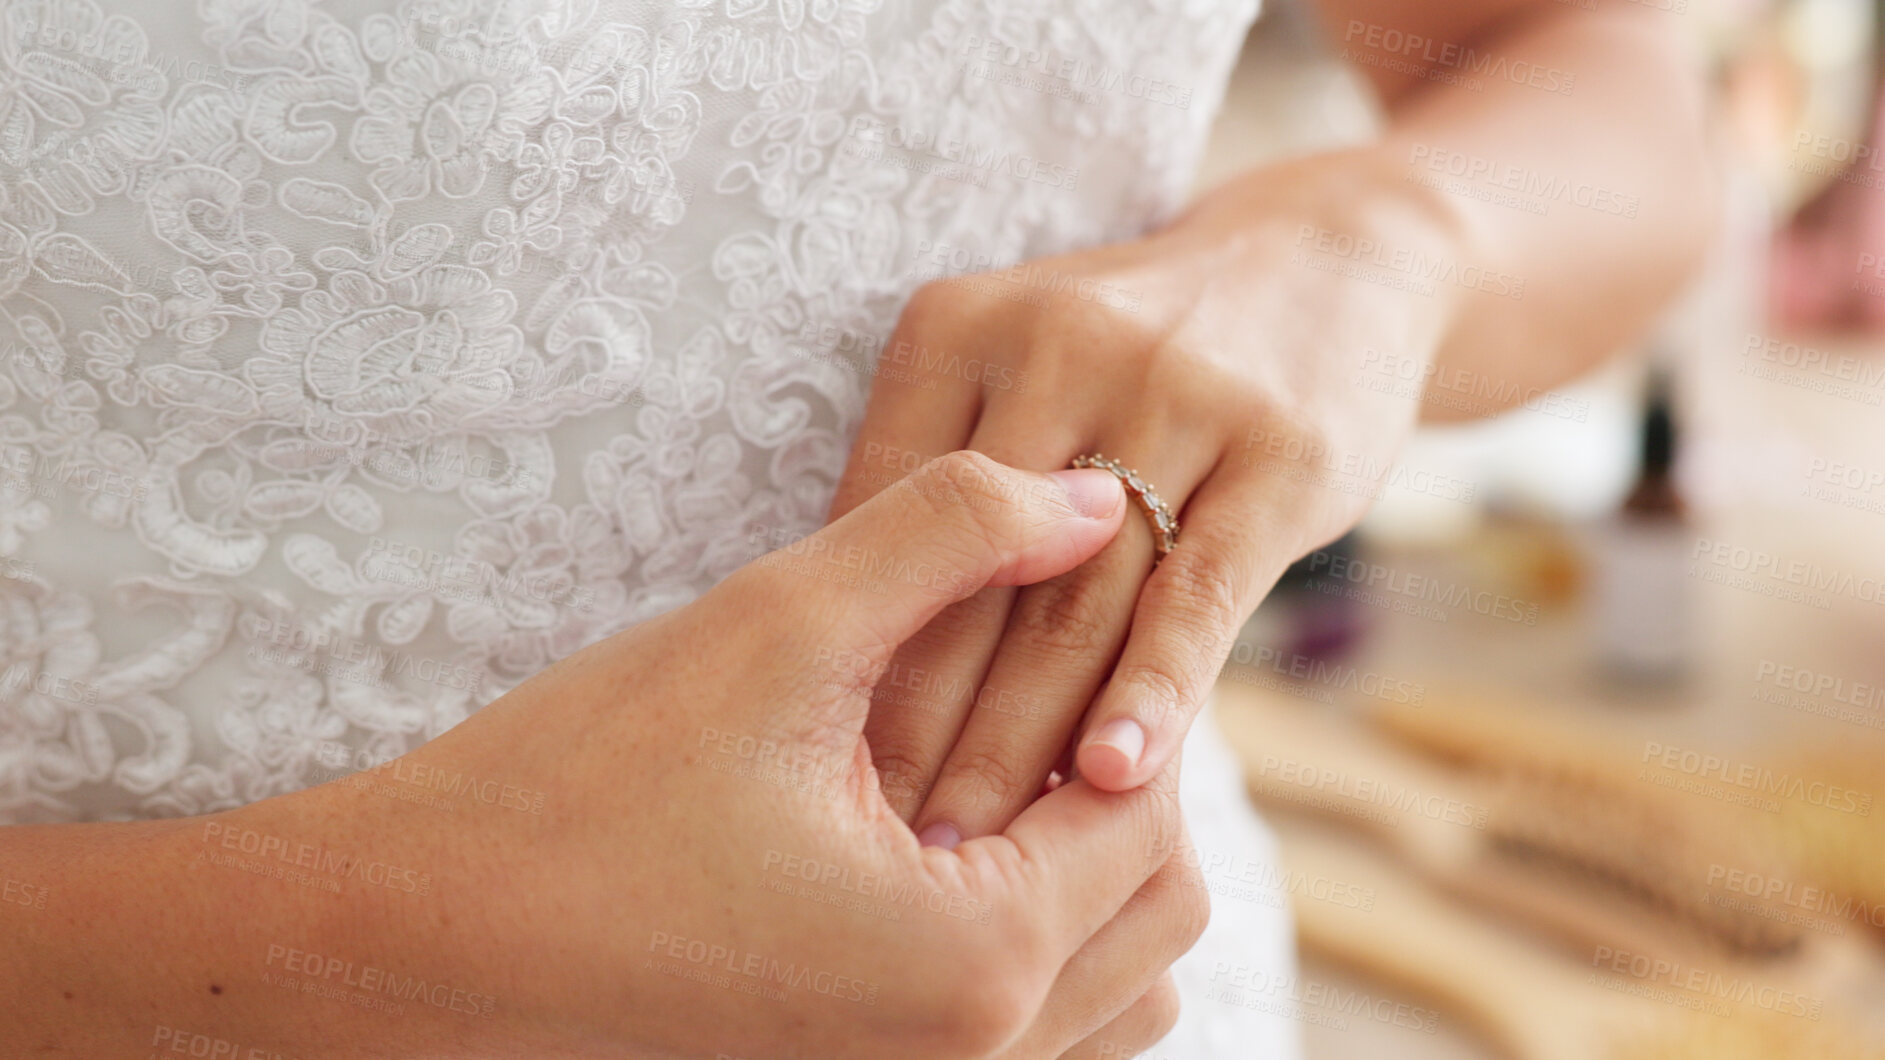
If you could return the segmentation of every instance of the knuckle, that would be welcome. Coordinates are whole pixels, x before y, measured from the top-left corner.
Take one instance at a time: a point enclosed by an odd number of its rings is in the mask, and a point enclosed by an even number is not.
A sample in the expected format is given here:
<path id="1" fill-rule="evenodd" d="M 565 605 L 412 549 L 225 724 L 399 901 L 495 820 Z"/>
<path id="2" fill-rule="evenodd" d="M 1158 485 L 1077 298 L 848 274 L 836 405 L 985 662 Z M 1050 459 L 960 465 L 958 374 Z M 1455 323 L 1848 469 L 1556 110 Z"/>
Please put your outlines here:
<path id="1" fill-rule="evenodd" d="M 1176 549 L 1160 565 L 1154 576 L 1160 580 L 1158 590 L 1160 601 L 1203 623 L 1201 628 L 1214 631 L 1235 628 L 1244 622 L 1242 580 L 1231 563 L 1199 551 Z"/>
<path id="2" fill-rule="evenodd" d="M 1019 795 L 1032 793 L 1039 785 L 1000 748 L 957 748 L 945 767 L 947 778 L 946 786 L 950 799 L 960 805 L 965 804 L 978 811 L 986 811 L 1005 805 Z"/>
<path id="3" fill-rule="evenodd" d="M 1195 865 L 1183 864 L 1175 883 L 1172 908 L 1174 934 L 1181 942 L 1180 954 L 1189 951 L 1203 934 L 1210 922 L 1211 904 L 1208 883 L 1202 872 Z"/>
<path id="4" fill-rule="evenodd" d="M 1141 698 L 1142 710 L 1160 712 L 1178 709 L 1178 705 L 1201 693 L 1200 683 L 1181 666 L 1163 659 L 1121 664 L 1116 679 L 1137 687 L 1145 693 Z"/>
<path id="5" fill-rule="evenodd" d="M 912 643 L 938 646 L 954 652 L 960 652 L 960 645 L 977 643 L 992 631 L 998 630 L 1007 617 L 1010 597 L 999 589 L 984 589 L 942 610 L 912 639 Z M 944 689 L 949 695 L 949 705 L 965 705 L 970 696 L 972 682 L 951 680 Z"/>
<path id="6" fill-rule="evenodd" d="M 1340 452 L 1333 447 L 1339 443 L 1321 420 L 1304 411 L 1296 402 L 1268 392 L 1247 396 L 1247 407 L 1254 409 L 1249 418 L 1252 425 L 1246 440 L 1246 463 L 1254 466 L 1297 464 L 1315 471 Z"/>
<path id="7" fill-rule="evenodd" d="M 1177 786 L 1157 783 L 1144 785 L 1139 791 L 1143 798 L 1145 825 L 1152 842 L 1148 849 L 1154 851 L 1171 849 L 1189 843 Z"/>
<path id="8" fill-rule="evenodd" d="M 1169 863 L 1173 851 L 1181 849 L 1188 842 L 1176 788 L 1155 782 L 1142 786 L 1128 794 L 1122 829 L 1130 829 L 1125 834 L 1131 841 L 1130 848 L 1144 857 L 1147 877 L 1155 877 Z"/>
<path id="9" fill-rule="evenodd" d="M 957 950 L 938 996 L 944 1007 L 937 1017 L 950 1055 L 966 1058 L 983 1058 L 999 1052 L 1027 1029 L 1035 1014 L 1043 988 L 1031 981 L 1032 975 L 1003 962 L 999 954 L 983 952 L 980 947 L 966 946 Z"/>
<path id="10" fill-rule="evenodd" d="M 1065 350 L 1088 349 L 1086 356 L 1109 353 L 1135 361 L 1141 361 L 1165 342 L 1166 331 L 1121 301 L 1082 296 L 1082 289 L 1091 292 L 1104 284 L 1117 286 L 1110 276 L 1088 275 L 1049 294 L 1047 304 L 1034 318 L 1028 330 L 1034 346 L 1048 345 Z"/>
<path id="11" fill-rule="evenodd" d="M 912 806 L 920 805 L 928 793 L 929 766 L 919 754 L 900 741 L 881 740 L 872 746 L 873 765 L 878 774 L 878 782 L 887 797 L 909 798 Z"/>
<path id="12" fill-rule="evenodd" d="M 1136 1028 L 1144 1037 L 1144 1045 L 1149 1045 L 1165 1037 L 1177 1024 L 1182 1012 L 1182 1003 L 1172 978 L 1168 974 L 1159 979 L 1151 989 L 1134 1004 Z"/>
<path id="13" fill-rule="evenodd" d="M 986 456 L 968 451 L 955 451 L 933 459 L 897 484 L 906 502 L 918 509 L 911 514 L 918 522 L 946 527 L 949 533 L 935 545 L 948 551 L 944 563 L 954 565 L 957 580 L 977 574 L 987 563 L 989 555 L 1002 549 L 1008 536 L 1002 515 L 1012 506 L 1003 502 L 1001 482 L 1007 471 Z"/>
<path id="14" fill-rule="evenodd" d="M 1181 705 L 1200 699 L 1208 690 L 1245 618 L 1237 581 L 1222 564 L 1185 556 L 1183 549 L 1171 553 L 1155 573 L 1147 589 L 1149 609 L 1180 617 L 1163 622 L 1145 657 L 1120 665 L 1120 677 L 1149 691 L 1154 704 Z"/>
<path id="15" fill-rule="evenodd" d="M 943 510 L 959 512 L 965 510 L 985 522 L 988 516 L 1004 513 L 1013 507 L 1013 490 L 1011 484 L 1014 472 L 987 455 L 970 450 L 957 450 L 932 459 L 908 480 L 932 504 Z"/>
<path id="16" fill-rule="evenodd" d="M 900 317 L 899 332 L 922 333 L 935 324 L 956 314 L 962 303 L 960 287 L 952 286 L 947 280 L 932 280 L 917 287 L 906 302 Z"/>
<path id="17" fill-rule="evenodd" d="M 1018 629 L 1045 653 L 1057 658 L 1086 659 L 1101 651 L 1112 652 L 1111 627 L 1104 617 L 1106 612 L 1105 592 L 1099 581 L 1083 567 L 1069 574 L 1032 587 L 1019 598 L 1014 619 Z"/>

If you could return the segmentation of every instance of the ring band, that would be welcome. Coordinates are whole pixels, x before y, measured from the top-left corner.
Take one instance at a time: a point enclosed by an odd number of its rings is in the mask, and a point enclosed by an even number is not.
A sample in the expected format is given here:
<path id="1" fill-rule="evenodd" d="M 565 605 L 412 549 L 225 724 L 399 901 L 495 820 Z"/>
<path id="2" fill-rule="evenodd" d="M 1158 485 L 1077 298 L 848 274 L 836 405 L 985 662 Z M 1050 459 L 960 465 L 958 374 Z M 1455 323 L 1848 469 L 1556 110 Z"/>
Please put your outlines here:
<path id="1" fill-rule="evenodd" d="M 1145 514 L 1154 534 L 1155 562 L 1170 552 L 1177 544 L 1179 525 L 1169 506 L 1160 498 L 1155 490 L 1139 476 L 1136 470 L 1127 468 L 1118 461 L 1094 453 L 1076 457 L 1070 465 L 1075 469 L 1096 468 L 1109 471 L 1119 479 Z"/>

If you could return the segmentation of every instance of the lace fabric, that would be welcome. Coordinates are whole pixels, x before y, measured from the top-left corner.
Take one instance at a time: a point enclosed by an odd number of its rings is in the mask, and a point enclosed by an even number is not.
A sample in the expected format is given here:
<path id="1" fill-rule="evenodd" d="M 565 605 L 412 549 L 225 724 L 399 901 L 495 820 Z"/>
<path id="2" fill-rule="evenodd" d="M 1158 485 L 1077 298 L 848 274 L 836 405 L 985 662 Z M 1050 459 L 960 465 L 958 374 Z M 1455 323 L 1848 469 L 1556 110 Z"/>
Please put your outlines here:
<path id="1" fill-rule="evenodd" d="M 561 655 L 686 601 L 764 549 L 819 526 L 889 327 L 910 291 L 926 277 L 1126 237 L 1156 223 L 1181 200 L 1254 0 L 929 1 L 883 8 L 877 0 L 436 0 L 387 4 L 270 0 L 10 0 L 0 21 L 0 571 L 0 814 L 10 822 L 197 814 L 285 792 L 417 746 Z"/>
<path id="2" fill-rule="evenodd" d="M 555 659 L 689 600 L 750 558 L 819 527 L 898 308 L 924 279 L 1137 235 L 1181 203 L 1255 0 L 426 0 L 8 0 L 0 16 L 0 823 L 187 815 L 229 808 L 387 761 L 438 734 Z M 1195 996 L 1223 958 L 1289 966 L 1283 904 L 1241 902 L 1220 912 L 1179 973 Z M 1295 1052 L 1293 1022 L 1195 1000 L 1156 1057 Z M 1274 853 L 1225 766 L 1187 781 L 1187 807 L 1202 847 L 1268 862 Z"/>

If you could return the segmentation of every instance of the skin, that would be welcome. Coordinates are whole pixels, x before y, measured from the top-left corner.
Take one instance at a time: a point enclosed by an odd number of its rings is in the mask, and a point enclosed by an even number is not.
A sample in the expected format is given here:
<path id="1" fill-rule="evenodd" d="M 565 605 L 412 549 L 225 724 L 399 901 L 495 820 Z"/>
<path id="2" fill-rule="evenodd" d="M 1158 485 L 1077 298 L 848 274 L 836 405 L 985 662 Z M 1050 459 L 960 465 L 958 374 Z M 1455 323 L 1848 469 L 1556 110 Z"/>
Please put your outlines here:
<path id="1" fill-rule="evenodd" d="M 881 380 L 824 540 L 897 554 L 916 548 L 956 579 L 859 593 L 800 553 L 744 569 L 699 602 L 570 657 L 363 785 L 337 783 L 186 821 L 0 829 L 0 873 L 44 904 L 0 903 L 0 1007 L 14 1022 L 0 1055 L 139 1056 L 192 1033 L 297 1057 L 1127 1056 L 1157 1039 L 1176 1016 L 1167 967 L 1201 931 L 1204 903 L 1173 805 L 1177 747 L 1240 623 L 1289 562 L 1359 519 L 1372 482 L 1343 470 L 1385 466 L 1415 420 L 1494 411 L 1357 387 L 1388 358 L 1480 373 L 1519 395 L 1566 380 L 1640 327 L 1696 258 L 1710 212 L 1694 86 L 1664 13 L 1616 0 L 1593 12 L 1540 0 L 1453 0 L 1419 5 L 1329 0 L 1332 39 L 1412 70 L 1363 65 L 1388 105 L 1389 128 L 1375 144 L 1254 171 L 1207 196 L 1163 233 L 1038 264 L 1139 294 L 1136 311 L 1074 299 L 1036 311 L 945 283 L 918 292 L 893 339 L 976 353 L 1029 374 L 1027 393 L 946 379 L 922 401 Z M 885 446 L 930 455 L 965 448 L 1041 472 L 1095 449 L 1132 461 L 1183 512 L 1180 548 L 1152 571 L 1149 533 L 1124 503 L 1084 514 L 1054 488 L 972 455 L 947 456 L 912 479 L 867 458 Z M 943 914 L 892 921 L 769 892 L 768 852 L 795 852 L 990 910 L 987 925 Z M 873 1006 L 793 987 L 776 1003 L 649 970 L 666 932 L 878 985 Z M 1409 183 L 1437 147 L 1635 197 L 1634 220 L 1556 202 L 1544 217 Z M 1370 24 L 1576 73 L 1569 95 L 1484 77 L 1477 91 L 1430 77 L 1459 69 L 1366 45 Z M 691 761 L 707 728 L 771 738 L 837 781 L 821 798 Z M 229 867 L 247 837 L 335 852 L 429 893 L 346 878 L 341 895 Z M 408 1000 L 398 1016 L 281 989 L 264 974 L 331 982 L 374 968 L 449 985 L 446 1008 Z M 1360 239 L 1504 285 L 1505 295 L 1439 282 L 1429 296 L 1341 275 L 1359 262 L 1317 248 Z M 450 812 L 388 796 L 422 769 L 473 773 L 542 799 L 543 813 L 467 801 Z M 974 691 L 913 706 L 905 675 L 921 670 Z M 1040 797 L 1054 763 L 1076 764 L 1082 778 Z"/>
<path id="2" fill-rule="evenodd" d="M 1372 144 L 1253 170 L 1206 195 L 1170 226 L 1137 241 L 1033 262 L 1037 275 L 1071 278 L 1043 307 L 1003 273 L 934 282 L 916 293 L 885 350 L 932 350 L 913 370 L 880 375 L 832 511 L 840 514 L 896 479 L 896 460 L 966 447 L 1015 466 L 1048 469 L 1097 451 L 1132 465 L 1180 515 L 1179 545 L 1154 568 L 1151 535 L 1137 509 L 1119 539 L 1082 567 L 1033 587 L 992 589 L 947 611 L 903 648 L 892 669 L 941 694 L 882 693 L 866 732 L 897 807 L 926 841 L 942 845 L 1000 831 L 1058 765 L 1107 790 L 1130 790 L 1168 767 L 1244 622 L 1289 563 L 1351 529 L 1380 490 L 1399 446 L 1417 421 L 1487 414 L 1567 380 L 1637 333 L 1697 260 L 1712 211 L 1697 87 L 1668 13 L 1620 0 L 1587 12 L 1565 4 L 1487 1 L 1423 5 L 1337 0 L 1323 4 L 1329 38 L 1372 77 L 1387 107 L 1387 130 Z M 1567 188 L 1542 215 L 1480 196 L 1528 173 Z M 973 381 L 948 375 L 949 352 L 986 366 Z M 1473 62 L 1502 62 L 1523 81 L 1474 71 Z M 1418 181 L 1466 171 L 1443 190 Z M 1411 62 L 1419 73 L 1389 72 L 1387 61 Z"/>
<path id="3" fill-rule="evenodd" d="M 45 909 L 6 909 L 0 965 L 33 971 L 0 979 L 8 1055 L 103 1057 L 160 1054 L 193 1034 L 292 1057 L 1051 1057 L 1109 1042 L 1131 1054 L 1162 1036 L 1176 1014 L 1165 968 L 1196 940 L 1208 908 L 1177 815 L 1175 772 L 1123 797 L 1074 781 L 1045 796 L 1004 833 L 946 851 L 924 847 L 890 808 L 861 737 L 875 679 L 896 647 L 944 606 L 988 585 L 1039 581 L 1079 564 L 1116 535 L 1126 513 L 1123 492 L 1105 473 L 1021 474 L 972 453 L 946 457 L 812 537 L 738 571 L 697 602 L 566 658 L 439 739 L 375 772 L 376 786 L 336 782 L 212 817 L 121 826 L 9 829 L 7 876 L 47 883 Z M 273 975 L 384 997 L 379 970 L 449 988 L 390 1013 L 284 991 Z M 247 852 L 249 864 L 308 866 L 302 844 L 382 868 L 308 870 L 343 883 L 339 896 L 215 861 Z M 410 798 L 436 789 L 425 778 L 466 774 L 525 793 L 483 801 L 446 794 L 451 813 Z M 908 574 L 857 587 L 849 559 L 862 553 Z M 777 990 L 763 999 L 686 977 L 688 971 Z M 767 980 L 766 967 L 808 968 L 814 979 Z M 832 897 L 897 909 L 895 917 L 834 905 Z M 776 891 L 779 884 L 824 895 L 816 901 Z"/>

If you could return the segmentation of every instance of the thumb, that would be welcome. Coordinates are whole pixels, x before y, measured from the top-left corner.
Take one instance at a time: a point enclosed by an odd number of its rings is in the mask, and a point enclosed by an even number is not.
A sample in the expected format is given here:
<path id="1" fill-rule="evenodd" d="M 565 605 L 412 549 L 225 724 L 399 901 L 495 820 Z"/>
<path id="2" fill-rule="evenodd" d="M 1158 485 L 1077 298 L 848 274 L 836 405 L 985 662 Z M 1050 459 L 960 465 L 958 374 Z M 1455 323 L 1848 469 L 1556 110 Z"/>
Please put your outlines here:
<path id="1" fill-rule="evenodd" d="M 938 457 L 816 533 L 754 561 L 733 577 L 772 584 L 768 598 L 787 602 L 783 620 L 819 631 L 830 643 L 879 667 L 887 666 L 897 647 L 949 604 L 964 599 L 985 586 L 1032 584 L 1066 572 L 1098 552 L 1119 531 L 1126 507 L 1123 490 L 1110 472 L 1092 469 L 1039 473 L 1012 469 L 976 452 L 960 451 Z"/>
<path id="2" fill-rule="evenodd" d="M 1033 870 L 995 873 L 994 878 L 1015 881 L 1022 892 L 1002 896 L 1019 909 L 1038 911 L 1031 916 L 1054 956 L 1064 961 L 1113 918 L 1155 872 L 1189 844 L 1179 804 L 1176 757 L 1143 786 L 1121 793 L 1105 792 L 1078 778 L 1043 796 L 1023 811 L 1002 835 L 972 839 L 955 848 L 955 854 L 970 858 L 1013 859 Z"/>

